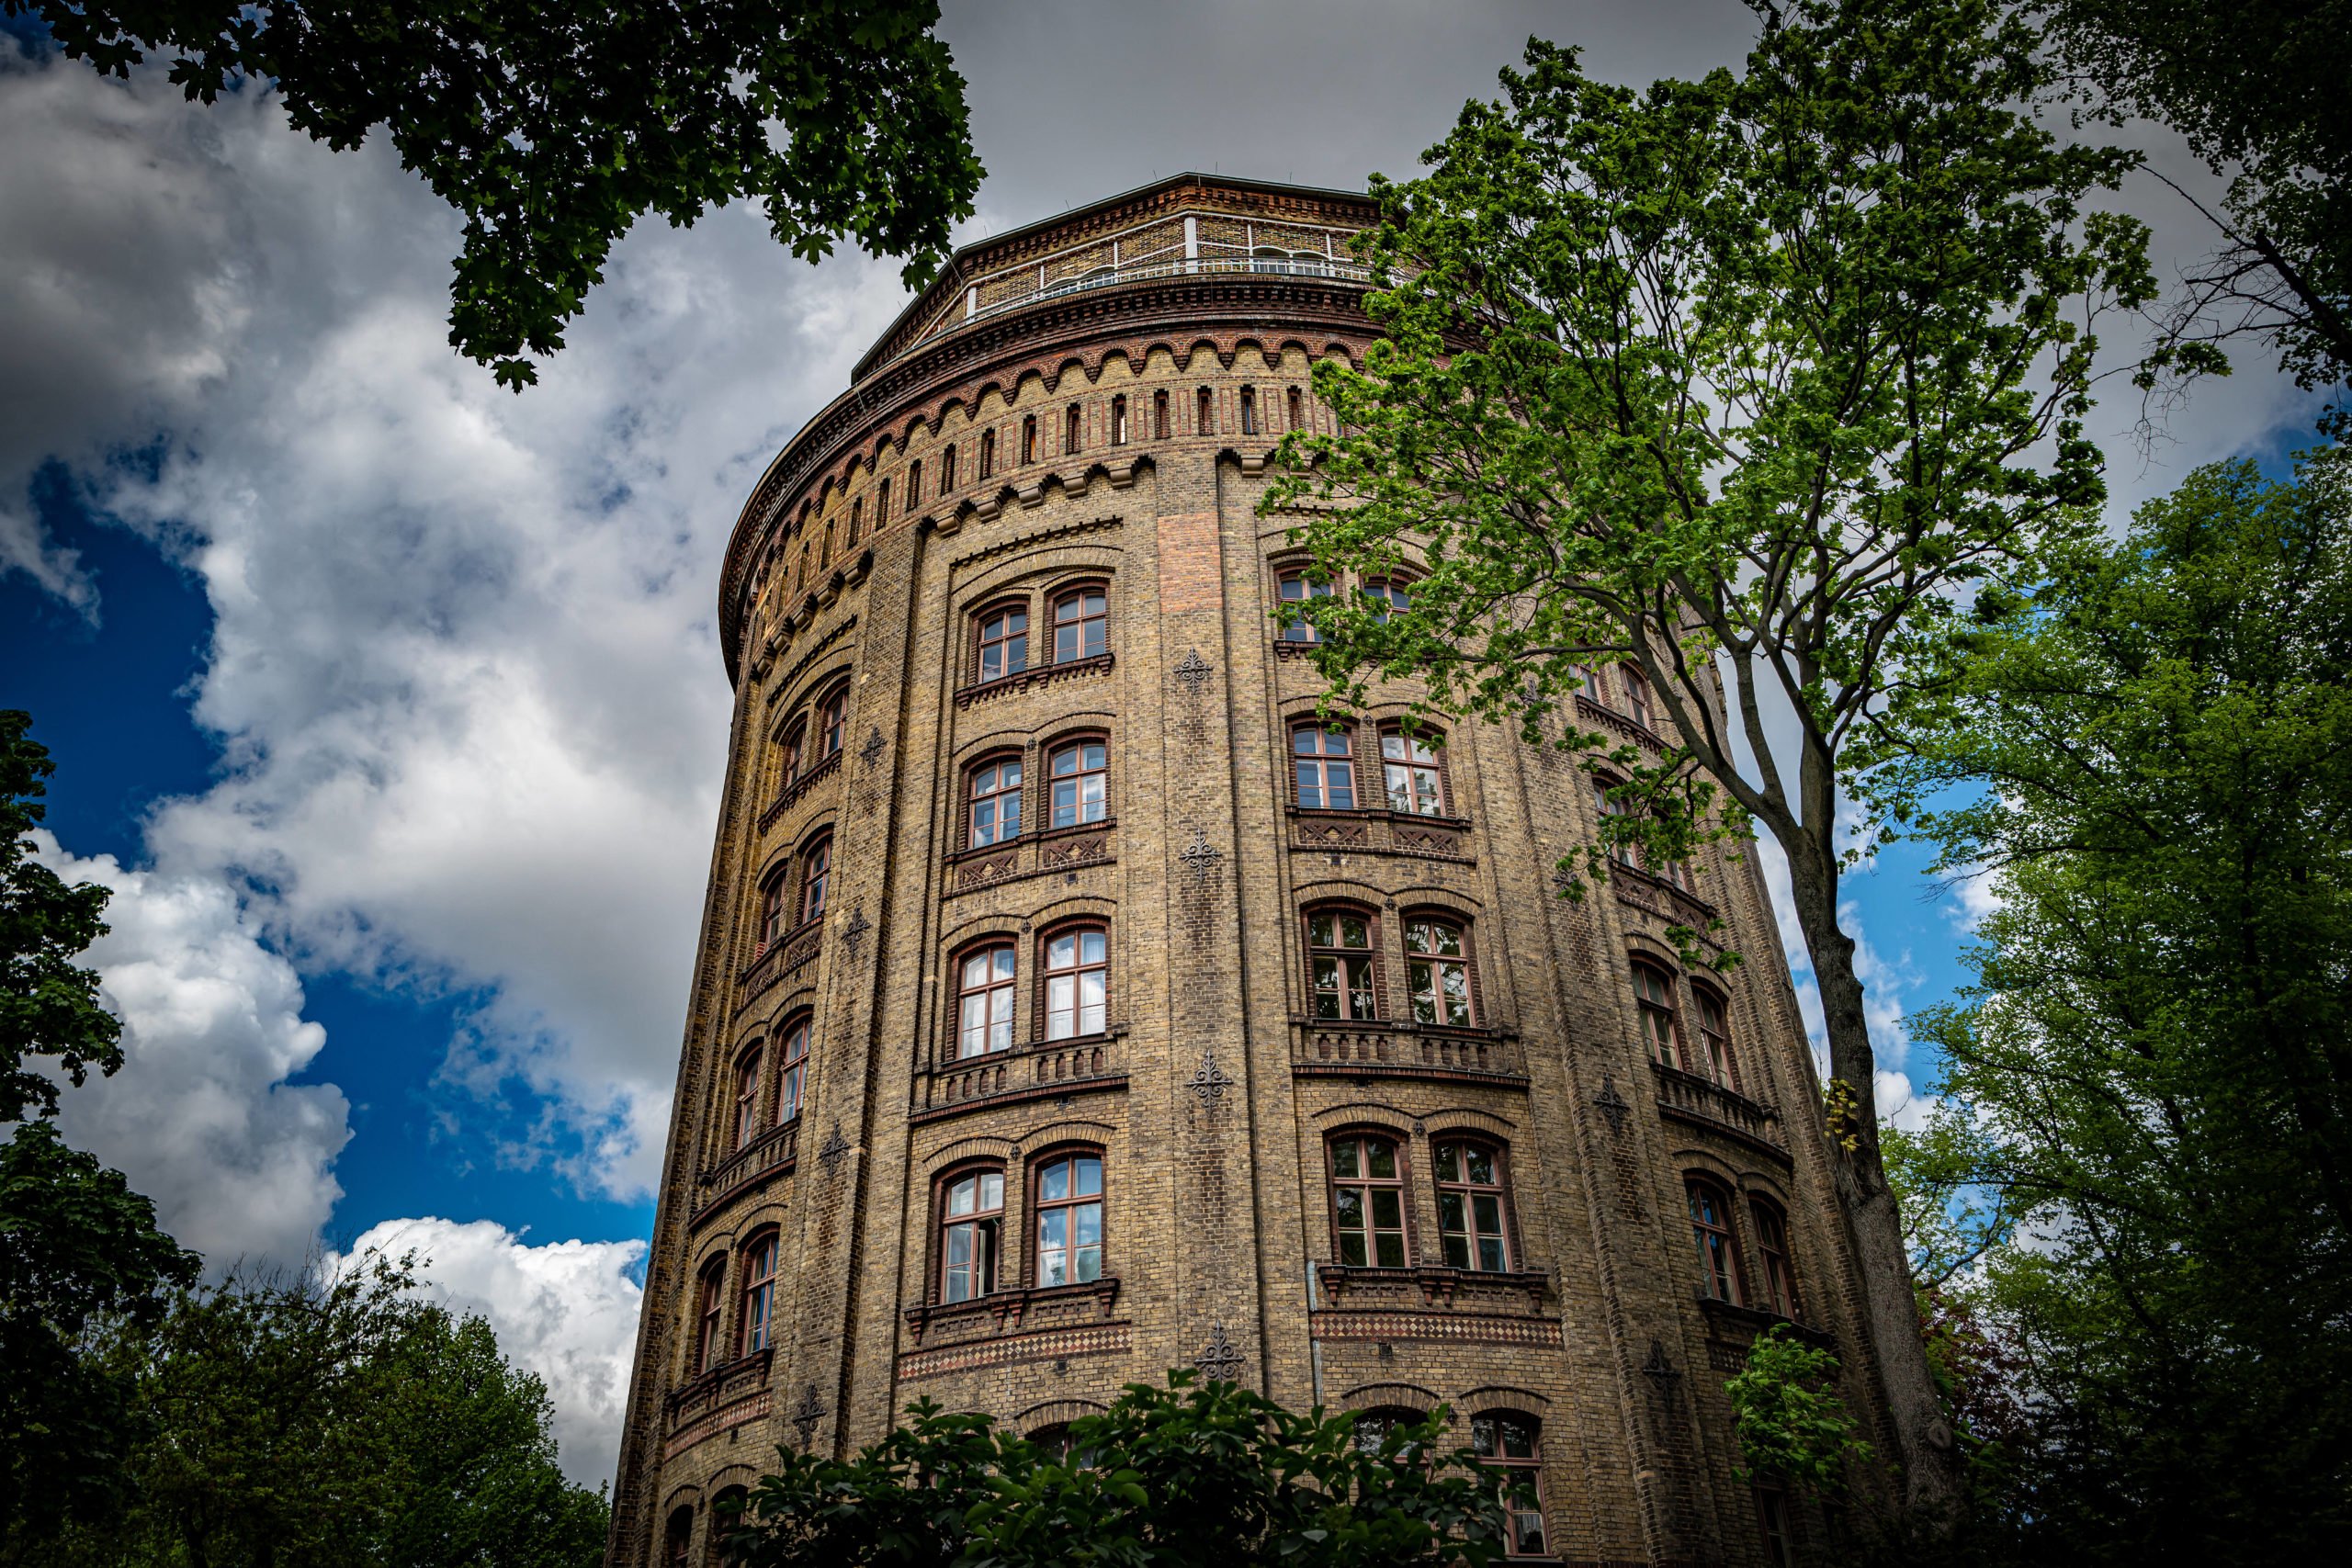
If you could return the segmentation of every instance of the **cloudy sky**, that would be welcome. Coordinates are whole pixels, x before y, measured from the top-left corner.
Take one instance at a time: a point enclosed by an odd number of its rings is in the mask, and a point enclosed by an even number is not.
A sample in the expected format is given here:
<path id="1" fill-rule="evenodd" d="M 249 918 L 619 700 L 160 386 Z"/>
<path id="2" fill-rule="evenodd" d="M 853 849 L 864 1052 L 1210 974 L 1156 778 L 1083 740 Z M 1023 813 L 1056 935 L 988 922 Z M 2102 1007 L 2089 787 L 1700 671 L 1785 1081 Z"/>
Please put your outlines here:
<path id="1" fill-rule="evenodd" d="M 723 751 L 729 699 L 712 618 L 724 536 L 758 472 L 903 303 L 892 264 L 792 261 L 747 210 L 630 236 L 540 387 L 517 399 L 445 345 L 452 219 L 379 145 L 338 155 L 287 130 L 266 94 L 193 107 L 154 76 L 110 83 L 16 34 L 0 40 L 0 706 L 28 706 L 58 763 L 44 852 L 62 872 L 114 888 L 113 931 L 91 954 L 128 1029 L 126 1070 L 69 1097 L 65 1130 L 156 1198 L 167 1226 L 219 1265 L 385 1244 L 426 1253 L 438 1289 L 491 1314 L 511 1354 L 549 1380 L 567 1469 L 592 1484 L 610 1474 Z M 1736 61 L 1752 34 L 1747 11 L 1718 0 L 1193 2 L 1155 8 L 1023 1 L 947 6 L 988 177 L 971 238 L 1190 167 L 1357 188 L 1372 169 L 1400 175 L 1533 32 L 1584 44 L 1596 73 L 1634 83 Z M 2274 457 L 2308 424 L 2308 404 L 2256 365 L 2197 395 L 2151 457 L 2124 441 L 2137 403 L 2103 410 L 2120 505 L 2169 488 L 2194 463 L 2242 450 Z M 1854 886 L 1877 1020 L 1902 1071 L 1901 1014 L 1951 985 L 1965 910 L 1891 854 Z M 2191 215 L 2151 183 L 2128 194 L 2171 259 L 2203 244 Z M 2197 172 L 2162 136 L 2151 154 L 2184 180 Z"/>

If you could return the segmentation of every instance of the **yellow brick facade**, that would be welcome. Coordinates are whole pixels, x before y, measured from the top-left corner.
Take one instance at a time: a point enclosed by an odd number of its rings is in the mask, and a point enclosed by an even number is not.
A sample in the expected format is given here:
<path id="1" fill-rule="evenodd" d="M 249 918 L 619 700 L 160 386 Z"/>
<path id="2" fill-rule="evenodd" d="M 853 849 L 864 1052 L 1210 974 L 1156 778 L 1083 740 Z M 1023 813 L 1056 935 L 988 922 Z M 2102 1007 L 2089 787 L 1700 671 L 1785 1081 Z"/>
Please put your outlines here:
<path id="1" fill-rule="evenodd" d="M 1685 889 L 1631 872 L 1578 902 L 1558 897 L 1554 865 L 1593 832 L 1592 784 L 1571 759 L 1478 724 L 1445 735 L 1436 813 L 1385 809 L 1379 739 L 1415 694 L 1385 687 L 1352 730 L 1353 807 L 1303 806 L 1290 750 L 1320 686 L 1276 626 L 1291 517 L 1259 517 L 1269 455 L 1293 422 L 1326 419 L 1307 389 L 1314 357 L 1361 355 L 1372 337 L 1343 243 L 1370 216 L 1360 197 L 1186 175 L 965 251 L 763 478 L 730 545 L 720 609 L 737 706 L 616 1497 L 615 1564 L 707 1561 L 714 1498 L 753 1479 L 779 1443 L 843 1453 L 876 1438 L 919 1395 L 1038 1430 L 1102 1406 L 1125 1383 L 1201 1364 L 1302 1408 L 1420 1409 L 1511 1414 L 1538 1432 L 1549 1553 L 1571 1562 L 1774 1562 L 1758 1496 L 1737 1479 L 1724 1380 L 1784 1294 L 1765 1251 L 1785 1252 L 1803 1323 L 1845 1353 L 1849 1396 L 1873 1409 L 1850 1262 L 1832 1201 L 1814 1075 L 1754 864 L 1712 858 Z M 1040 1172 L 1076 1151 L 1102 1168 L 1100 1277 L 1057 1286 L 1039 1280 Z M 968 1302 L 944 1301 L 947 1188 L 973 1171 L 1002 1178 L 996 1288 Z M 1698 994 L 1661 934 L 1705 902 L 1746 960 L 1716 993 L 1736 1089 L 1709 1081 Z M 1389 1147 L 1402 1235 L 1343 1263 L 1333 1148 L 1366 1137 Z M 1445 1146 L 1483 1149 L 1500 1201 L 1501 1234 L 1449 1257 L 1437 1168 Z M 1080 929 L 1102 933 L 1102 1012 L 1052 1017 L 1047 943 Z M 997 947 L 1012 954 L 1009 1026 L 961 1055 L 964 960 Z M 1368 941 L 1357 989 L 1317 1004 L 1309 915 L 1345 911 Z M 1713 1181 L 1738 1259 L 1733 1303 L 1709 1299 L 1686 1183 Z M 1658 1066 L 1642 1044 L 1633 966 L 1645 961 L 1670 988 L 1691 1072 Z M 976 848 L 970 811 L 976 768 L 1018 761 L 1023 833 Z M 1054 825 L 1052 760 L 1073 743 L 1101 748 L 1101 811 Z M 1442 926 L 1464 951 L 1466 1021 L 1404 943 Z M 980 618 L 1016 606 L 1027 616 L 1025 667 L 985 679 Z M 1792 1501 L 1776 1525 L 1789 1562 L 1821 1553 L 1832 1521 Z M 1056 659 L 1056 604 L 1099 592 L 1099 653 L 1082 627 Z M 1618 689 L 1587 718 L 1653 745 Z"/>

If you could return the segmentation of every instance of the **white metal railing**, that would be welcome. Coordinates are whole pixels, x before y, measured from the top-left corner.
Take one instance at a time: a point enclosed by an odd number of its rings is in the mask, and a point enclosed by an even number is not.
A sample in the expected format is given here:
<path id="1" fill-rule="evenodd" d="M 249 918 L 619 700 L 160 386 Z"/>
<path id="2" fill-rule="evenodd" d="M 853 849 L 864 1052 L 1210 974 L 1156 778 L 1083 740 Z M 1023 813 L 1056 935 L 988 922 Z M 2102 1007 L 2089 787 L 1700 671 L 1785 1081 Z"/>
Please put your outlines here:
<path id="1" fill-rule="evenodd" d="M 1074 278 L 1061 279 L 1028 293 L 978 307 L 969 315 L 956 316 L 943 322 L 931 336 L 940 336 L 1001 313 L 1091 290 L 1156 278 L 1222 273 L 1256 273 L 1296 276 L 1330 278 L 1351 283 L 1369 283 L 1369 269 L 1359 265 L 1308 257 L 1203 259 L 1102 269 Z"/>

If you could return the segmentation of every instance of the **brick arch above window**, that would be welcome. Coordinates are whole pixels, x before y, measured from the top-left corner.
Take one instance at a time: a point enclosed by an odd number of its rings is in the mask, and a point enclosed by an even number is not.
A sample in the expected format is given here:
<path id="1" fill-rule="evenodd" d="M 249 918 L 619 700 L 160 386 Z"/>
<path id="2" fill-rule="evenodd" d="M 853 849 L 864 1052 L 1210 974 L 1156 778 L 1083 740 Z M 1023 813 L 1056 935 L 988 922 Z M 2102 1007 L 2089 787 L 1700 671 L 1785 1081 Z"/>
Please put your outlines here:
<path id="1" fill-rule="evenodd" d="M 1018 1157 L 1019 1146 L 1014 1140 L 1000 1136 L 982 1134 L 963 1137 L 922 1158 L 919 1165 L 928 1181 L 935 1180 L 941 1174 L 958 1166 L 992 1159 L 1001 1164 L 1009 1164 Z"/>
<path id="2" fill-rule="evenodd" d="M 1459 1414 L 1465 1416 L 1498 1411 L 1521 1411 L 1540 1416 L 1552 1403 L 1547 1397 L 1534 1391 L 1512 1385 L 1488 1384 L 1467 1390 L 1451 1403 Z"/>
<path id="3" fill-rule="evenodd" d="M 1080 1399 L 1066 1399 L 1043 1402 L 1030 1406 L 1015 1414 L 1006 1424 L 1025 1434 L 1048 1427 L 1064 1426 L 1080 1419 L 1105 1413 L 1109 1406 L 1096 1402 Z"/>
<path id="4" fill-rule="evenodd" d="M 1420 1415 L 1427 1415 L 1444 1401 L 1439 1394 L 1422 1386 L 1399 1382 L 1377 1382 L 1358 1385 L 1339 1394 L 1336 1409 L 1351 1413 L 1359 1413 L 1385 1406 L 1410 1409 Z"/>
<path id="5" fill-rule="evenodd" d="M 1313 1114 L 1309 1120 L 1318 1124 L 1318 1136 L 1327 1136 L 1342 1127 L 1385 1125 L 1408 1127 L 1421 1124 L 1418 1113 L 1384 1101 L 1362 1100 L 1333 1107 Z"/>

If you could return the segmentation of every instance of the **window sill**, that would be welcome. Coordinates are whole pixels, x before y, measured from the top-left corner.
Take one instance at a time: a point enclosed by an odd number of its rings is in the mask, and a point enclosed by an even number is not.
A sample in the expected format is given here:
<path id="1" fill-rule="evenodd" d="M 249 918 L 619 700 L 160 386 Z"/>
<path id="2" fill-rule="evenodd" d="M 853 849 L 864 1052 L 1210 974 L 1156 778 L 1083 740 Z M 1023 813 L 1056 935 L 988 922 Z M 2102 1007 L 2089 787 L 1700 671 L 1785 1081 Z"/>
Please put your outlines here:
<path id="1" fill-rule="evenodd" d="M 1048 843 L 1079 835 L 1107 832 L 1116 829 L 1117 818 L 1107 816 L 1100 820 L 1006 837 L 995 842 L 952 852 L 943 857 L 944 864 L 954 865 L 968 861 L 1012 852 L 1028 843 Z"/>
<path id="2" fill-rule="evenodd" d="M 718 1404 L 724 1398 L 763 1388 L 767 1382 L 774 1351 L 771 1348 L 727 1361 L 687 1381 L 667 1397 L 668 1413 L 674 1425 L 700 1408 Z"/>
<path id="3" fill-rule="evenodd" d="M 1700 1305 L 1709 1320 L 1712 1331 L 1745 1332 L 1748 1339 L 1736 1347 L 1744 1351 L 1746 1344 L 1776 1325 L 1787 1325 L 1797 1338 L 1812 1348 L 1835 1353 L 1837 1338 L 1828 1331 L 1766 1309 L 1743 1306 L 1703 1292 L 1702 1287 L 1696 1295 Z"/>
<path id="4" fill-rule="evenodd" d="M 1084 674 L 1109 671 L 1114 665 L 1114 654 L 1107 653 L 1065 662 L 1037 664 L 1016 673 L 961 688 L 955 694 L 954 702 L 959 710 L 999 695 Z"/>
<path id="5" fill-rule="evenodd" d="M 1623 714 L 1579 694 L 1575 700 L 1579 717 L 1590 719 L 1648 749 L 1663 753 L 1672 749 L 1663 736 L 1628 715 Z"/>
<path id="6" fill-rule="evenodd" d="M 839 771 L 843 751 L 838 749 L 786 784 L 780 795 L 761 813 L 759 827 L 762 831 L 767 830 L 783 813 L 804 797 L 820 783 Z"/>
<path id="7" fill-rule="evenodd" d="M 1782 1136 L 1778 1110 L 1698 1075 L 1651 1059 L 1650 1066 L 1657 1082 L 1658 1108 L 1663 1115 L 1731 1136 L 1768 1154 L 1785 1166 L 1792 1158 Z"/>
<path id="8" fill-rule="evenodd" d="M 1061 1286 L 1006 1288 L 969 1301 L 950 1303 L 932 1303 L 907 1309 L 904 1315 L 914 1343 L 919 1346 L 927 1331 L 936 1326 L 986 1318 L 997 1331 L 1019 1326 L 1024 1315 L 1032 1310 L 1093 1300 L 1102 1317 L 1109 1317 L 1121 1286 L 1116 1276 L 1106 1276 L 1091 1281 Z"/>
<path id="9" fill-rule="evenodd" d="M 1467 817 L 1403 811 L 1391 807 L 1342 808 L 1309 807 L 1293 804 L 1285 807 L 1286 814 L 1293 818 L 1308 821 L 1384 821 L 1395 825 L 1442 829 L 1455 831 L 1468 831 L 1473 824 Z"/>

